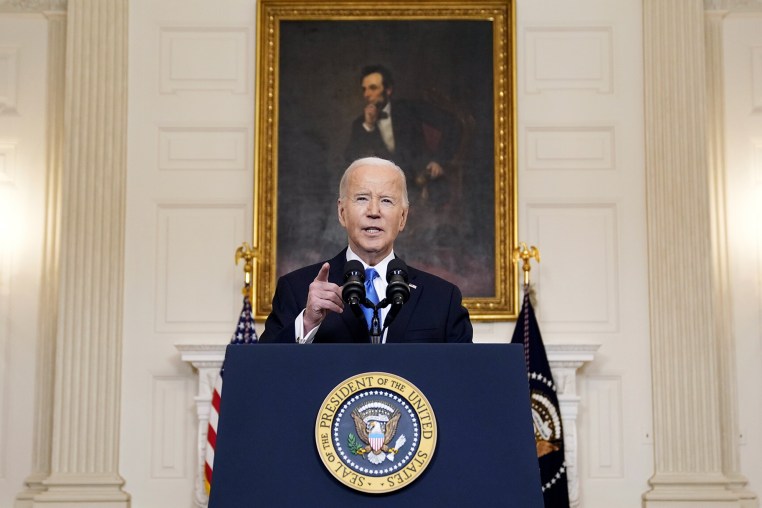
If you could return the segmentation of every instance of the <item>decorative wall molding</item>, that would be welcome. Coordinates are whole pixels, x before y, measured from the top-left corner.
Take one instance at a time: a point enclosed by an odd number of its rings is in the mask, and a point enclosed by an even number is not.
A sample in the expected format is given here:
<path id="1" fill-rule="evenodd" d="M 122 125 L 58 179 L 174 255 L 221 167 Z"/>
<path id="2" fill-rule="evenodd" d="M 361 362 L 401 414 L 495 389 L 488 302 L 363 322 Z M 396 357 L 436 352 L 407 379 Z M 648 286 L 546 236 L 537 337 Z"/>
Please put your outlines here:
<path id="1" fill-rule="evenodd" d="M 48 11 L 66 11 L 68 6 L 68 0 L 0 0 L 0 13 L 44 13 Z"/>
<path id="2" fill-rule="evenodd" d="M 13 185 L 15 180 L 16 150 L 17 142 L 15 141 L 0 139 L 0 185 Z"/>
<path id="3" fill-rule="evenodd" d="M 757 12 L 762 13 L 762 0 L 704 0 L 704 8 L 708 11 L 722 11 L 745 12 Z"/>
<path id="4" fill-rule="evenodd" d="M 588 418 L 586 426 L 590 438 L 585 447 L 588 457 L 586 462 L 587 477 L 594 479 L 624 478 L 624 453 L 623 449 L 624 439 L 622 416 L 623 412 L 622 387 L 623 381 L 621 375 L 597 375 L 587 378 L 585 392 Z"/>
<path id="5" fill-rule="evenodd" d="M 762 139 L 757 138 L 751 139 L 752 161 L 752 166 L 751 170 L 754 184 L 762 184 Z"/>
<path id="6" fill-rule="evenodd" d="M 2 46 L 0 49 L 0 115 L 12 115 L 17 113 L 17 108 L 18 68 L 18 48 L 10 46 Z"/>
<path id="7" fill-rule="evenodd" d="M 544 332 L 559 333 L 616 333 L 620 328 L 619 263 L 618 205 L 614 203 L 594 203 L 591 199 L 577 203 L 562 202 L 556 203 L 530 203 L 526 205 L 527 238 L 534 244 L 543 246 L 544 256 L 550 256 L 557 252 L 556 258 L 544 257 L 548 262 L 539 264 L 532 274 L 538 293 L 543 295 L 541 299 Z M 579 264 L 578 259 L 586 259 L 587 263 Z"/>
<path id="8" fill-rule="evenodd" d="M 752 69 L 752 103 L 753 113 L 762 113 L 762 47 L 751 47 Z"/>
<path id="9" fill-rule="evenodd" d="M 155 329 L 157 333 L 171 333 L 226 332 L 240 308 L 240 298 L 236 293 L 238 271 L 233 263 L 226 262 L 245 233 L 247 205 L 243 203 L 223 204 L 172 204 L 162 203 L 157 208 L 157 239 Z M 199 242 L 205 245 L 205 249 L 193 249 L 188 247 Z M 218 299 L 217 294 L 231 294 L 229 299 Z"/>
<path id="10" fill-rule="evenodd" d="M 151 477 L 156 479 L 173 478 L 184 478 L 188 476 L 186 470 L 188 448 L 185 418 L 187 411 L 187 398 L 189 394 L 189 379 L 184 376 L 158 376 L 153 376 L 152 383 L 151 454 Z"/>
<path id="11" fill-rule="evenodd" d="M 245 171 L 247 167 L 247 157 L 249 153 L 249 141 L 252 137 L 249 128 L 245 126 L 199 126 L 160 126 L 158 130 L 158 161 L 157 166 L 159 171 Z"/>
<path id="12" fill-rule="evenodd" d="M 615 170 L 615 130 L 613 126 L 571 126 L 567 127 L 551 126 L 528 126 L 526 130 L 526 167 L 527 171 L 546 170 Z"/>
<path id="13" fill-rule="evenodd" d="M 171 94 L 181 91 L 198 91 L 211 92 L 226 91 L 236 94 L 248 93 L 248 75 L 250 47 L 248 27 L 177 27 L 165 26 L 160 28 L 160 93 Z"/>
<path id="14" fill-rule="evenodd" d="M 527 27 L 524 33 L 527 65 L 525 87 L 527 93 L 538 93 L 551 90 L 590 90 L 602 94 L 613 93 L 613 33 L 611 27 Z"/>
<path id="15" fill-rule="evenodd" d="M 579 507 L 579 492 L 577 426 L 576 422 L 581 399 L 577 394 L 577 381 L 579 369 L 593 360 L 599 344 L 545 344 L 546 351 L 556 385 L 564 431 L 564 439 L 571 508 Z M 204 466 L 208 424 L 213 386 L 222 364 L 227 344 L 179 343 L 175 345 L 179 352 L 182 360 L 192 365 L 198 374 L 198 391 L 195 398 L 198 416 L 197 455 L 196 478 L 194 484 L 194 500 L 197 507 L 207 507 L 208 498 L 204 486 Z"/>

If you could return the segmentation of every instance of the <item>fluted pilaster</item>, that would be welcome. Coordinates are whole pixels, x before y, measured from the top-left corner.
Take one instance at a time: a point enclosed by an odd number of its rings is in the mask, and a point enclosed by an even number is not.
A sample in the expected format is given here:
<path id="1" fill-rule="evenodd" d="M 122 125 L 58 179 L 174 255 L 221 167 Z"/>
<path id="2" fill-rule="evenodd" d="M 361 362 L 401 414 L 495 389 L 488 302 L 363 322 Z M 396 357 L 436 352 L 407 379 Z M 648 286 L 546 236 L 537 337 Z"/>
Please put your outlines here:
<path id="1" fill-rule="evenodd" d="M 66 76 L 65 125 L 61 214 L 60 286 L 58 304 L 51 466 L 51 475 L 44 481 L 47 491 L 35 497 L 34 506 L 74 507 L 86 504 L 92 508 L 129 506 L 129 496 L 121 490 L 123 482 L 118 473 L 119 423 L 121 363 L 123 270 L 125 207 L 127 72 L 127 0 L 69 0 L 68 7 Z"/>
<path id="2" fill-rule="evenodd" d="M 704 24 L 704 5 L 702 0 L 645 0 L 644 7 L 645 107 L 648 219 L 648 236 L 654 423 L 654 449 L 655 473 L 650 480 L 651 490 L 644 494 L 644 505 L 650 508 L 675 506 L 738 507 L 738 498 L 729 489 L 729 480 L 723 473 L 722 408 L 720 402 L 721 370 L 716 357 L 723 345 L 718 338 L 714 312 L 712 218 L 710 175 L 707 148 L 707 84 Z"/>
<path id="3" fill-rule="evenodd" d="M 62 10 L 44 12 L 48 22 L 47 77 L 46 194 L 46 207 L 43 261 L 41 276 L 40 308 L 45 310 L 39 317 L 39 342 L 37 351 L 36 372 L 35 413 L 33 439 L 32 472 L 25 481 L 26 487 L 17 497 L 16 508 L 31 507 L 34 496 L 45 490 L 43 482 L 51 472 L 51 449 L 56 328 L 58 297 L 60 230 L 60 209 L 63 156 L 66 36 L 66 13 Z"/>

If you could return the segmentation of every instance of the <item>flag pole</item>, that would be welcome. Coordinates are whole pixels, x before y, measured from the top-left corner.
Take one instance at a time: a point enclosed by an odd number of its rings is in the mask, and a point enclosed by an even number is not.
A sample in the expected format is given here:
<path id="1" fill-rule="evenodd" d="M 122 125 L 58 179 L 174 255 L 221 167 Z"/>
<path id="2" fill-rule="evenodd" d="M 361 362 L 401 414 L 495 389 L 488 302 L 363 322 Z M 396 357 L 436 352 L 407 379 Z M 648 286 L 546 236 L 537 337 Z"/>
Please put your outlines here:
<path id="1" fill-rule="evenodd" d="M 524 274 L 524 284 L 525 292 L 529 285 L 531 266 L 531 259 L 534 258 L 539 264 L 540 260 L 540 252 L 535 246 L 527 247 L 526 243 L 520 242 L 518 247 L 514 248 L 513 253 L 513 261 L 517 263 L 520 258 L 523 262 L 522 267 Z"/>
<path id="2" fill-rule="evenodd" d="M 529 388 L 529 395 L 533 418 L 534 433 L 540 476 L 544 508 L 569 508 L 571 504 L 569 498 L 562 418 L 556 387 L 538 324 L 531 301 L 529 279 L 532 259 L 540 262 L 540 254 L 538 248 L 521 243 L 513 251 L 513 259 L 516 263 L 521 259 L 524 276 L 524 299 L 510 343 L 523 345 Z"/>

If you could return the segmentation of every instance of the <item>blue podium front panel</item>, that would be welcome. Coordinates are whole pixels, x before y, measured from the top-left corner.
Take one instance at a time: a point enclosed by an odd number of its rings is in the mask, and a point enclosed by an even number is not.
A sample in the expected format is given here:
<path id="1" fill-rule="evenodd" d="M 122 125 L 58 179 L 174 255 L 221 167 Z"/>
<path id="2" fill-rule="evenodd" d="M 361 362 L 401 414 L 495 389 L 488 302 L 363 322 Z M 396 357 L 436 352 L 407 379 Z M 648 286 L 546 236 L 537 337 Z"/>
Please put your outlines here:
<path id="1" fill-rule="evenodd" d="M 398 344 L 302 345 L 256 344 L 227 346 L 223 392 L 210 503 L 210 508 L 285 507 L 430 507 L 543 507 L 522 346 L 505 344 Z M 401 488 L 384 494 L 365 493 L 344 485 L 326 468 L 316 445 L 316 424 L 325 400 L 339 384 L 354 376 L 377 371 L 408 380 L 425 396 L 436 419 L 436 446 L 424 472 Z"/>

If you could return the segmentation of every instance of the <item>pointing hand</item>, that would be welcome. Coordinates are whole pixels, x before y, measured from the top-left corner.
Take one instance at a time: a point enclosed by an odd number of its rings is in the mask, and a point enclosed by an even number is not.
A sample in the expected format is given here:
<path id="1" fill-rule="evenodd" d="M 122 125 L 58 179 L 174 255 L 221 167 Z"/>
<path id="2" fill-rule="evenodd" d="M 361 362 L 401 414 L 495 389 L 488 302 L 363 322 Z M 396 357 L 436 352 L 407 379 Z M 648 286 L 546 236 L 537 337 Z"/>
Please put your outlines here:
<path id="1" fill-rule="evenodd" d="M 330 266 L 327 262 L 322 265 L 318 274 L 309 287 L 306 306 L 303 318 L 304 329 L 306 334 L 321 323 L 329 312 L 342 313 L 344 308 L 344 303 L 341 296 L 341 288 L 337 285 L 328 281 Z"/>

